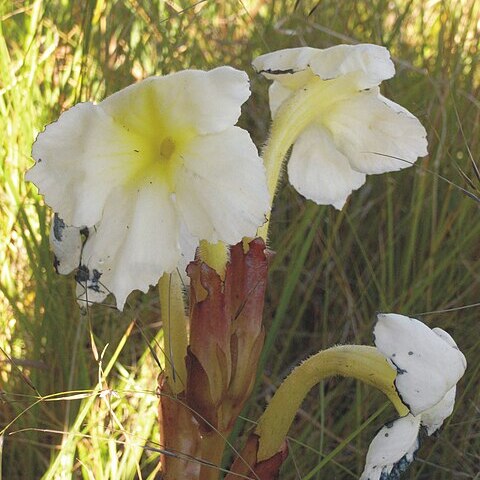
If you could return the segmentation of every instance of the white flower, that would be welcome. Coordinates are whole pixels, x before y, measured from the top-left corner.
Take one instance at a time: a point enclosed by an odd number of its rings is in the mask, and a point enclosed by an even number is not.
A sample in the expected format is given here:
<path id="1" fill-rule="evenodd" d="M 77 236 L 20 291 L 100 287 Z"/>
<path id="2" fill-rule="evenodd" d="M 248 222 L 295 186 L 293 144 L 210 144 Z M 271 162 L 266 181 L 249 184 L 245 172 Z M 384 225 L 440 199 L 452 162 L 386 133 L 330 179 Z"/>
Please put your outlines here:
<path id="1" fill-rule="evenodd" d="M 341 210 L 350 193 L 364 184 L 367 175 L 399 170 L 410 166 L 419 157 L 427 154 L 426 131 L 415 116 L 402 107 L 382 96 L 378 87 L 381 81 L 392 77 L 395 72 L 388 50 L 380 46 L 365 44 L 356 46 L 340 45 L 322 50 L 307 47 L 282 50 L 260 56 L 253 63 L 255 70 L 273 81 L 269 91 L 271 109 L 274 122 L 286 111 L 292 112 L 296 117 L 289 129 L 297 129 L 288 166 L 289 181 L 302 195 L 320 204 L 331 204 Z"/>
<path id="2" fill-rule="evenodd" d="M 418 320 L 396 314 L 379 314 L 374 333 L 376 347 L 391 363 L 397 370 L 395 385 L 399 395 L 411 413 L 385 425 L 374 438 L 367 454 L 366 465 L 360 480 L 396 480 L 413 460 L 419 445 L 420 428 L 424 427 L 428 436 L 440 428 L 444 421 L 453 411 L 457 382 L 463 375 L 466 368 L 466 360 L 449 334 L 438 328 L 431 329 Z"/>
<path id="3" fill-rule="evenodd" d="M 188 70 L 161 77 L 152 77 L 115 93 L 98 104 L 82 103 L 65 112 L 36 139 L 32 154 L 37 164 L 26 174 L 26 179 L 35 183 L 63 224 L 78 230 L 62 230 L 68 243 L 60 260 L 61 273 L 78 266 L 77 279 L 86 289 L 82 298 L 100 302 L 110 291 L 115 294 L 118 308 L 122 309 L 128 294 L 134 289 L 147 290 L 163 273 L 175 270 L 183 257 L 188 261 L 192 259 L 194 248 L 201 239 L 214 243 L 218 241 L 234 244 L 244 236 L 254 236 L 258 227 L 264 222 L 268 206 L 265 171 L 256 149 L 247 132 L 234 126 L 240 115 L 242 103 L 250 96 L 248 78 L 245 73 L 229 67 L 221 67 L 208 72 Z M 63 239 L 56 237 L 53 242 L 57 257 Z M 81 239 L 80 230 L 89 231 L 88 238 Z M 72 258 L 67 261 L 64 252 L 72 252 Z"/>

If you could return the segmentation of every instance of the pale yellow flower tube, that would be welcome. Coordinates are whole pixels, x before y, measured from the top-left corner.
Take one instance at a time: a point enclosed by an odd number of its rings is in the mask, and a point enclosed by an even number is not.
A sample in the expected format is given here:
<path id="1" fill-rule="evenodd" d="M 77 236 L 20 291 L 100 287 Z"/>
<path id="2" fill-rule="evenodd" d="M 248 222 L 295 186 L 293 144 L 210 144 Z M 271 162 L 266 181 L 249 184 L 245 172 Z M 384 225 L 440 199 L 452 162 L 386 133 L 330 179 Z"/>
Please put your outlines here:
<path id="1" fill-rule="evenodd" d="M 394 383 L 397 373 L 389 364 L 387 360 L 375 347 L 354 345 L 347 345 L 334 347 L 317 353 L 295 368 L 279 387 L 260 419 L 255 431 L 259 438 L 259 445 L 257 458 L 258 462 L 269 459 L 279 451 L 298 410 L 306 396 L 312 387 L 326 378 L 337 375 L 355 378 L 375 387 L 384 393 L 391 401 L 401 416 L 408 414 L 408 409 L 402 402 L 396 391 Z"/>
<path id="2" fill-rule="evenodd" d="M 355 92 L 354 74 L 350 74 L 330 83 L 318 81 L 316 77 L 302 89 L 295 92 L 279 109 L 272 124 L 270 136 L 262 155 L 266 168 L 268 192 L 272 203 L 280 179 L 283 163 L 290 148 L 298 137 L 317 117 L 320 108 L 325 109 L 333 99 L 339 101 Z M 267 220 L 259 229 L 258 234 L 261 238 L 267 239 L 269 224 L 269 216 Z M 341 91 L 340 95 L 336 92 Z"/>

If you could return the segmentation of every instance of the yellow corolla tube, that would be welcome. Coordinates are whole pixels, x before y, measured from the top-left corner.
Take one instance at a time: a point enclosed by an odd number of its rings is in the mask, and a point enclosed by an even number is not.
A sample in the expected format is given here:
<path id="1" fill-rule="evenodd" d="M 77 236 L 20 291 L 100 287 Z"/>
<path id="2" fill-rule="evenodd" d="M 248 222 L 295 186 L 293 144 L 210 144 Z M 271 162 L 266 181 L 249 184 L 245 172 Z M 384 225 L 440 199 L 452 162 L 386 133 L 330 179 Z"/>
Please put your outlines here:
<path id="1" fill-rule="evenodd" d="M 279 387 L 260 419 L 255 431 L 259 438 L 259 443 L 257 459 L 258 462 L 268 459 L 277 453 L 286 437 L 289 429 L 301 404 L 312 387 L 328 377 L 339 376 L 355 378 L 375 387 L 384 393 L 390 400 L 400 415 L 408 414 L 408 410 L 399 397 L 394 384 L 397 372 L 388 362 L 386 358 L 374 347 L 354 345 L 344 345 L 331 348 L 317 353 L 295 368 Z"/>

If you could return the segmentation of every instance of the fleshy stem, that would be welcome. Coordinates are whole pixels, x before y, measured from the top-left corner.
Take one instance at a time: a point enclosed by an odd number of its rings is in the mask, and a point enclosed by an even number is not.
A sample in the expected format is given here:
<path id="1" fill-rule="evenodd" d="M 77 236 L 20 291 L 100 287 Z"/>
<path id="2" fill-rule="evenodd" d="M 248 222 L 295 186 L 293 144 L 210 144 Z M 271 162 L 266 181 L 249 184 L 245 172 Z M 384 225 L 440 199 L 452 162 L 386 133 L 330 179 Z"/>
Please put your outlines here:
<path id="1" fill-rule="evenodd" d="M 270 205 L 272 205 L 275 194 L 281 175 L 283 162 L 290 148 L 302 132 L 310 125 L 320 122 L 320 118 L 326 115 L 333 104 L 346 98 L 356 91 L 355 82 L 355 74 L 349 74 L 336 79 L 326 80 L 315 77 L 301 87 L 286 101 L 280 106 L 273 119 L 269 138 L 263 150 L 263 158 L 266 170 L 268 189 L 270 197 Z M 259 229 L 257 235 L 266 240 L 268 235 L 269 221 L 270 217 Z"/>
<path id="2" fill-rule="evenodd" d="M 314 355 L 294 369 L 279 387 L 260 419 L 255 431 L 259 438 L 259 446 L 257 458 L 258 462 L 268 459 L 277 453 L 286 437 L 291 424 L 302 402 L 312 387 L 325 378 L 338 375 L 355 378 L 375 387 L 381 391 L 387 396 L 401 416 L 408 414 L 408 409 L 403 403 L 398 395 L 394 385 L 396 371 L 388 363 L 375 347 L 351 345 L 333 347 Z"/>
<path id="3" fill-rule="evenodd" d="M 199 480 L 218 480 L 220 472 L 219 468 L 222 462 L 222 458 L 225 446 L 225 439 L 226 437 L 215 432 L 213 434 L 207 435 L 202 438 L 202 444 L 201 457 L 202 463 L 205 462 L 200 469 Z"/>
<path id="4" fill-rule="evenodd" d="M 177 394 L 185 390 L 186 380 L 187 376 L 185 359 L 187 354 L 188 337 L 187 332 L 187 326 L 181 280 L 180 275 L 176 272 L 169 274 L 164 274 L 159 281 L 159 290 L 161 311 L 164 333 L 164 345 L 166 361 L 165 368 L 168 382 L 173 394 Z"/>

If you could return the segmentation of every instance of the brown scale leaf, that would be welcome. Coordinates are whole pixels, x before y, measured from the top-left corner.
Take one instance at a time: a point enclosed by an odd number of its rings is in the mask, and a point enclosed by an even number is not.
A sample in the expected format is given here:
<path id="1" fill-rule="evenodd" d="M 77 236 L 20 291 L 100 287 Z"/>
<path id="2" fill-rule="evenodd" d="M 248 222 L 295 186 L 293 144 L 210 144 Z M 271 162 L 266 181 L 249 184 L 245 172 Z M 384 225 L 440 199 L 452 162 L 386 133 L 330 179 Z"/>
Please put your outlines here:
<path id="1" fill-rule="evenodd" d="M 274 455 L 268 459 L 257 463 L 257 458 L 259 442 L 258 436 L 252 433 L 249 437 L 245 446 L 241 453 L 236 459 L 231 467 L 230 472 L 225 478 L 225 480 L 237 480 L 241 474 L 252 480 L 275 480 L 279 478 L 280 469 L 288 454 L 288 448 L 285 441 L 280 450 Z"/>

